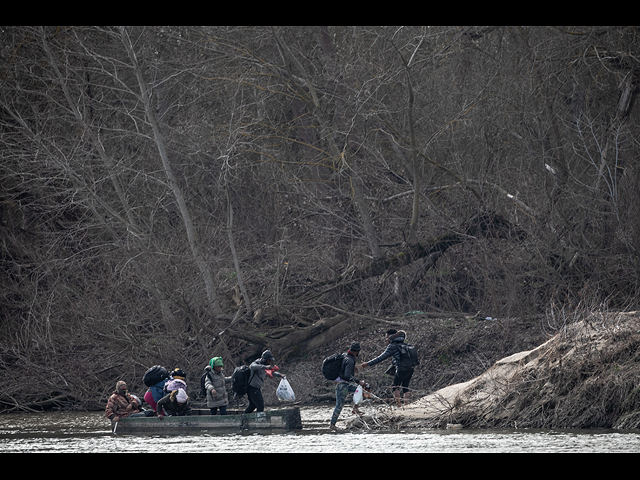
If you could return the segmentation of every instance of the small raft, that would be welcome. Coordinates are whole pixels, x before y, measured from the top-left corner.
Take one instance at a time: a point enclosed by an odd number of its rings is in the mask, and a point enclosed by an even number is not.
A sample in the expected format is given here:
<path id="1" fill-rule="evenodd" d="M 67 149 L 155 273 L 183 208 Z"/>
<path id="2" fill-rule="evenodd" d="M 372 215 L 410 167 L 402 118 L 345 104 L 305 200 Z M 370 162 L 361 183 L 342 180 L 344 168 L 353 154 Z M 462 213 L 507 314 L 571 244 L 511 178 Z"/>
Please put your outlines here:
<path id="1" fill-rule="evenodd" d="M 112 425 L 112 432 L 116 434 L 177 434 L 182 435 L 186 434 L 235 430 L 292 430 L 303 429 L 299 407 L 291 407 L 247 414 L 242 413 L 223 415 L 209 415 L 209 410 L 193 410 L 192 416 L 165 416 L 162 421 L 157 417 L 130 417 L 121 419 Z"/>

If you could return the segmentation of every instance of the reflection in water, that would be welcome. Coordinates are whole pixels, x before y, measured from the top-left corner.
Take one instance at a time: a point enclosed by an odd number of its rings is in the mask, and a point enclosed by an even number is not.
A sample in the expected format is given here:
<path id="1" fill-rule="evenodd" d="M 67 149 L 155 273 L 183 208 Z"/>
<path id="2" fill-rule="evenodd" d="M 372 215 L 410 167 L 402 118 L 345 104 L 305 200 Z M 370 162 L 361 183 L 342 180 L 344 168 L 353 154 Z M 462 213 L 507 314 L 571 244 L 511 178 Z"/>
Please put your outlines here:
<path id="1" fill-rule="evenodd" d="M 178 449 L 182 452 L 211 452 L 224 453 L 276 451 L 280 453 L 295 452 L 343 452 L 346 444 L 351 452 L 589 452 L 640 452 L 640 431 L 583 430 L 434 430 L 347 432 L 331 433 L 328 429 L 328 421 L 332 410 L 331 406 L 302 408 L 304 429 L 296 432 L 280 433 L 231 432 L 213 435 L 203 434 L 188 436 L 135 436 L 111 434 L 108 422 L 100 412 L 76 413 L 9 414 L 0 416 L 0 452 L 120 452 L 124 453 L 155 452 L 162 453 Z"/>

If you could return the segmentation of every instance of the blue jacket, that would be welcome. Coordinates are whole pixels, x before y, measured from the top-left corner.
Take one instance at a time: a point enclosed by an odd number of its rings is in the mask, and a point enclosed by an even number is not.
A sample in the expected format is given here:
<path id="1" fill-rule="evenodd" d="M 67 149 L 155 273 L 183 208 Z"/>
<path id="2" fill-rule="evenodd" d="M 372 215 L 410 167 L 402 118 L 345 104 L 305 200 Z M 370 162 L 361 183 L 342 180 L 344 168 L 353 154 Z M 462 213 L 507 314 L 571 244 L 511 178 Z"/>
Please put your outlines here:
<path id="1" fill-rule="evenodd" d="M 166 395 L 164 391 L 164 387 L 166 383 L 167 383 L 169 379 L 165 379 L 150 387 L 149 390 L 151 391 L 153 399 L 156 403 Z"/>

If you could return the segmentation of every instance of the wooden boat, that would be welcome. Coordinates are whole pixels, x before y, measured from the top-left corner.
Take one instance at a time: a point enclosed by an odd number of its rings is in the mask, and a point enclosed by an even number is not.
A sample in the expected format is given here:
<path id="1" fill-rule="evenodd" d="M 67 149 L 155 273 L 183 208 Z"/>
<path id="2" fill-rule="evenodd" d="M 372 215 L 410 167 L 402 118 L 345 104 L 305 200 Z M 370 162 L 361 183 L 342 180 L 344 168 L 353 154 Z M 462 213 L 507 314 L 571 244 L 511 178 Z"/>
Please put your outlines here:
<path id="1" fill-rule="evenodd" d="M 123 418 L 111 426 L 114 434 L 182 434 L 210 432 L 215 433 L 220 431 L 239 430 L 293 430 L 302 429 L 302 424 L 299 406 L 281 409 L 267 410 L 263 412 L 255 412 L 248 414 L 231 412 L 227 415 L 210 415 L 208 410 L 202 410 L 194 409 L 191 416 L 165 416 L 162 421 L 157 417 L 133 417 Z"/>

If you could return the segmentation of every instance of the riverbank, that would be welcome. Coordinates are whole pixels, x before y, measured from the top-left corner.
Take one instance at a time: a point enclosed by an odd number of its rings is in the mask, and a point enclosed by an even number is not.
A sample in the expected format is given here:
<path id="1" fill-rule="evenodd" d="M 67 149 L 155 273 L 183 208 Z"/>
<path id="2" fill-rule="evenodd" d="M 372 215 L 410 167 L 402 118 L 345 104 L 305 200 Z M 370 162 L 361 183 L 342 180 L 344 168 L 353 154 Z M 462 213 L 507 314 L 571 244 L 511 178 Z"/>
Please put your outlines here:
<path id="1" fill-rule="evenodd" d="M 485 372 L 469 380 L 444 387 L 394 412 L 385 423 L 385 427 L 408 428 L 445 428 L 450 426 L 469 428 L 605 428 L 640 429 L 640 312 L 629 312 L 605 315 L 590 315 L 577 322 L 565 325 L 557 334 L 537 347 L 510 355 L 497 361 Z M 351 426 L 357 429 L 359 421 L 352 421 Z"/>
<path id="2" fill-rule="evenodd" d="M 548 338 L 541 318 L 507 318 L 488 321 L 482 316 L 467 316 L 455 313 L 439 316 L 414 312 L 399 319 L 376 320 L 354 316 L 346 326 L 344 333 L 338 340 L 326 343 L 302 354 L 288 357 L 278 354 L 277 363 L 287 376 L 301 405 L 321 405 L 334 403 L 334 385 L 322 377 L 321 370 L 322 359 L 335 352 L 345 352 L 352 341 L 359 341 L 362 347 L 361 360 L 373 359 L 386 348 L 385 331 L 391 327 L 407 331 L 407 342 L 418 346 L 421 363 L 411 383 L 411 388 L 415 397 L 420 397 L 446 386 L 470 380 L 486 370 L 499 359 L 516 352 L 536 347 Z M 145 367 L 131 364 L 117 364 L 117 368 L 88 367 L 95 365 L 110 365 L 114 362 L 97 362 L 99 356 L 89 358 L 76 355 L 71 369 L 64 370 L 66 377 L 63 383 L 58 375 L 42 376 L 43 369 L 24 362 L 14 362 L 11 369 L 5 370 L 5 386 L 10 385 L 0 397 L 6 396 L 5 413 L 22 409 L 29 411 L 93 411 L 103 410 L 116 382 L 124 378 L 134 394 L 142 398 L 147 388 L 141 382 Z M 220 355 L 219 351 L 214 350 L 198 355 L 185 350 L 185 357 L 177 364 L 187 371 L 188 394 L 198 406 L 204 406 L 199 397 L 199 380 L 202 369 L 210 357 Z M 390 398 L 391 377 L 384 374 L 389 361 L 364 371 L 363 377 L 371 386 L 374 394 L 383 398 Z M 276 396 L 277 381 L 268 379 L 263 390 L 267 406 L 276 406 L 280 404 Z M 225 357 L 226 374 L 230 376 L 235 365 Z M 49 371 L 58 371 L 49 364 Z"/>
<path id="3" fill-rule="evenodd" d="M 514 353 L 535 348 L 550 337 L 547 329 L 543 328 L 542 318 L 518 318 L 491 320 L 478 316 L 474 317 L 460 315 L 438 318 L 418 313 L 408 316 L 401 321 L 387 323 L 367 321 L 354 322 L 351 331 L 343 335 L 339 340 L 325 345 L 320 349 L 301 358 L 295 358 L 282 363 L 280 367 L 286 374 L 296 394 L 297 400 L 303 404 L 330 403 L 334 401 L 334 385 L 321 376 L 320 367 L 323 359 L 334 352 L 345 351 L 353 340 L 360 342 L 362 349 L 360 355 L 362 361 L 373 358 L 386 349 L 385 333 L 390 327 L 407 331 L 406 342 L 416 345 L 419 349 L 420 365 L 416 370 L 410 386 L 414 398 L 418 398 L 448 386 L 471 380 L 491 367 L 498 360 Z M 391 399 L 391 376 L 384 374 L 391 360 L 362 372 L 362 378 L 371 385 L 372 393 L 384 399 Z M 267 383 L 263 391 L 267 404 L 278 404 L 274 390 Z"/>
<path id="4" fill-rule="evenodd" d="M 407 342 L 418 346 L 420 361 L 411 383 L 413 402 L 385 416 L 384 421 L 368 422 L 386 428 L 445 428 L 450 425 L 472 428 L 607 428 L 640 429 L 640 312 L 617 313 L 592 311 L 572 316 L 488 319 L 483 316 L 454 315 L 439 317 L 418 313 L 396 320 L 385 321 L 362 319 L 351 322 L 350 329 L 339 339 L 298 357 L 291 357 L 278 363 L 282 372 L 286 374 L 296 394 L 296 404 L 310 406 L 332 406 L 335 398 L 333 384 L 323 378 L 320 370 L 323 358 L 335 352 L 345 351 L 353 340 L 360 341 L 362 348 L 360 360 L 366 361 L 380 354 L 386 346 L 383 334 L 390 327 L 407 331 Z M 391 376 L 384 374 L 389 361 L 359 373 L 377 397 L 391 403 Z M 281 405 L 275 394 L 278 380 L 268 378 L 263 389 L 266 405 L 270 408 Z M 197 403 L 198 369 L 189 372 L 189 394 Z M 110 384 L 105 386 L 105 398 L 95 400 L 96 410 L 103 409 L 110 390 Z M 348 419 L 347 425 L 359 429 L 358 421 Z M 142 397 L 145 390 L 141 387 L 132 392 Z M 73 410 L 73 405 L 64 405 L 62 409 Z"/>

